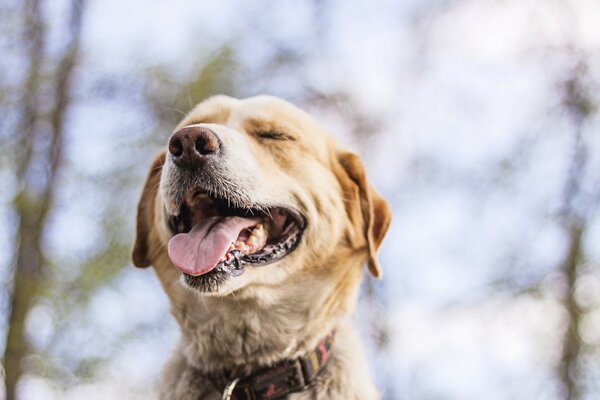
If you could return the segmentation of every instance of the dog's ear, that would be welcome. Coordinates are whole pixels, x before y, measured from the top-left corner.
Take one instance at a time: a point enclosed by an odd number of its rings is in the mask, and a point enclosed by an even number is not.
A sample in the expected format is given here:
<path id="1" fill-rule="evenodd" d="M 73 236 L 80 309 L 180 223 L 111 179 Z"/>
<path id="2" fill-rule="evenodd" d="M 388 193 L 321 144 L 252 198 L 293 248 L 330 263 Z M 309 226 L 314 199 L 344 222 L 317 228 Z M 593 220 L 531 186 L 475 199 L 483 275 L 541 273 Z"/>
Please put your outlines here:
<path id="1" fill-rule="evenodd" d="M 381 277 L 382 273 L 377 257 L 377 251 L 390 225 L 392 216 L 389 205 L 375 190 L 367 181 L 364 168 L 359 158 L 355 153 L 343 152 L 337 155 L 338 164 L 336 174 L 342 187 L 346 211 L 352 223 L 357 229 L 356 234 L 366 239 L 368 254 L 368 270 L 375 277 Z M 365 240 L 360 240 L 363 244 Z M 358 238 L 354 238 L 356 242 Z"/>
<path id="2" fill-rule="evenodd" d="M 150 168 L 138 205 L 136 227 L 136 235 L 132 253 L 132 259 L 135 266 L 141 268 L 149 267 L 151 263 L 150 257 L 149 238 L 154 218 L 154 204 L 161 176 L 162 167 L 165 161 L 165 153 L 161 152 L 154 160 Z"/>

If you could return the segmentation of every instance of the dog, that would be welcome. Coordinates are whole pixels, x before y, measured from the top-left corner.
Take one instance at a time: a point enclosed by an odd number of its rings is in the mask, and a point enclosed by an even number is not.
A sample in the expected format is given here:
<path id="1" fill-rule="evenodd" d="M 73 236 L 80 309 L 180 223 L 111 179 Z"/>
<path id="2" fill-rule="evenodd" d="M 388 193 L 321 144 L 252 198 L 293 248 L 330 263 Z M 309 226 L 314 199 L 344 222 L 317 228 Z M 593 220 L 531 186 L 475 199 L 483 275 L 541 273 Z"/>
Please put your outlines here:
<path id="1" fill-rule="evenodd" d="M 392 220 L 389 205 L 369 184 L 359 157 L 340 146 L 310 115 L 284 100 L 265 95 L 239 100 L 219 94 L 198 104 L 175 128 L 166 148 L 153 161 L 138 204 L 136 235 L 132 256 L 135 267 L 153 267 L 171 303 L 171 311 L 183 333 L 174 353 L 165 366 L 159 388 L 160 399 L 379 399 L 379 394 L 371 380 L 352 319 L 364 265 L 374 277 L 382 276 L 376 253 Z"/>

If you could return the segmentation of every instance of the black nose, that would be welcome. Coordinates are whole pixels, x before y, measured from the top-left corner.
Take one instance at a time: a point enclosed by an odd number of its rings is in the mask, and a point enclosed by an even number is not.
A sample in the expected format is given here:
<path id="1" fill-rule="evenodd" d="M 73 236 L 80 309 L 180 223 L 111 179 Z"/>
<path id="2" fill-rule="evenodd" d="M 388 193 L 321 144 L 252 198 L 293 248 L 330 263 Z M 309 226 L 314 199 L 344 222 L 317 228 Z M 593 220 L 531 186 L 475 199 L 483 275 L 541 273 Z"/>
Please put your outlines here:
<path id="1" fill-rule="evenodd" d="M 206 161 L 209 157 L 218 153 L 221 148 L 219 139 L 213 131 L 207 128 L 201 127 L 195 127 L 186 127 L 174 133 L 170 139 L 168 147 L 170 153 L 175 164 L 181 167 L 195 167 L 199 166 Z"/>

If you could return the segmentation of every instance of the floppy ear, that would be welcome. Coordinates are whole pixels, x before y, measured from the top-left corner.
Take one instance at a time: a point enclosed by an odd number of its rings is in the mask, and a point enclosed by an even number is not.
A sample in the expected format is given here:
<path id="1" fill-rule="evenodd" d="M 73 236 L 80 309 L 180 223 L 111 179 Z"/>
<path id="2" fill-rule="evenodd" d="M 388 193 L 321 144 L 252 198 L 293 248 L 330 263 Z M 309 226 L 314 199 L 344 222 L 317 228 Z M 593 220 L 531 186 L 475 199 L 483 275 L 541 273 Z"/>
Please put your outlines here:
<path id="1" fill-rule="evenodd" d="M 364 168 L 359 158 L 356 154 L 348 152 L 338 153 L 338 161 L 344 173 L 336 173 L 342 187 L 346 210 L 353 225 L 359 229 L 357 234 L 363 236 L 367 243 L 368 257 L 368 270 L 375 277 L 381 277 L 382 273 L 377 257 L 377 251 L 390 225 L 392 215 L 388 204 L 367 181 Z"/>
<path id="2" fill-rule="evenodd" d="M 149 238 L 154 218 L 154 203 L 159 185 L 162 168 L 165 161 L 165 153 L 161 152 L 154 160 L 149 172 L 138 204 L 136 228 L 136 236 L 132 253 L 132 259 L 135 266 L 141 268 L 149 267 L 151 263 L 150 257 Z"/>

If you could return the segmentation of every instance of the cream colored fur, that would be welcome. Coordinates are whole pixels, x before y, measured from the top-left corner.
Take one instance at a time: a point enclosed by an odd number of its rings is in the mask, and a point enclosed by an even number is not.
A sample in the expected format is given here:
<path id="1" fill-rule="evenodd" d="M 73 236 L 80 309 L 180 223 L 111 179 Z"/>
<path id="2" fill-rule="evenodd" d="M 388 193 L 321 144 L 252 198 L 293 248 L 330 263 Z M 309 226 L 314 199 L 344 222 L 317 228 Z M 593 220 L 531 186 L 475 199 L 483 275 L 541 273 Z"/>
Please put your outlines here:
<path id="1" fill-rule="evenodd" d="M 230 151 L 223 156 L 222 174 L 236 184 L 237 200 L 295 208 L 305 216 L 307 225 L 297 249 L 280 261 L 264 267 L 248 267 L 243 275 L 229 279 L 216 293 L 203 294 L 186 286 L 168 258 L 166 245 L 172 234 L 166 226 L 166 213 L 176 210 L 178 198 L 172 163 L 164 153 L 155 158 L 141 198 L 138 213 L 137 236 L 133 254 L 135 264 L 140 267 L 153 266 L 171 303 L 172 313 L 181 327 L 182 338 L 165 368 L 160 388 L 160 399 L 220 399 L 221 395 L 206 377 L 207 373 L 235 369 L 247 373 L 280 360 L 302 356 L 311 350 L 328 334 L 335 331 L 335 341 L 328 364 L 316 383 L 304 391 L 290 395 L 288 399 L 377 399 L 379 395 L 370 378 L 352 320 L 363 266 L 367 262 L 372 275 L 380 276 L 376 252 L 389 225 L 391 215 L 387 204 L 368 184 L 357 156 L 344 150 L 307 114 L 288 103 L 272 97 L 264 96 L 241 100 L 218 96 L 201 103 L 175 129 L 197 124 L 209 127 L 219 136 Z M 255 136 L 255 129 L 276 129 L 290 135 L 290 140 L 274 141 L 261 140 Z"/>

